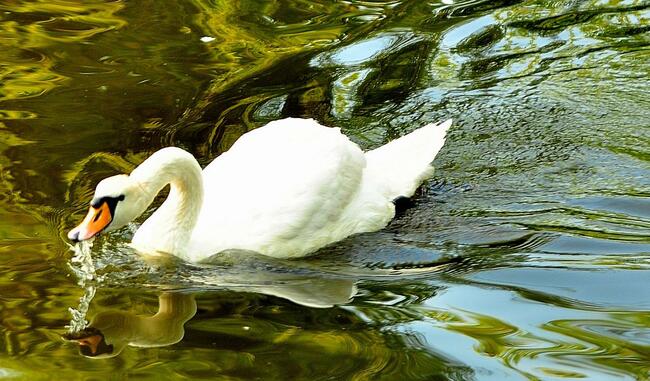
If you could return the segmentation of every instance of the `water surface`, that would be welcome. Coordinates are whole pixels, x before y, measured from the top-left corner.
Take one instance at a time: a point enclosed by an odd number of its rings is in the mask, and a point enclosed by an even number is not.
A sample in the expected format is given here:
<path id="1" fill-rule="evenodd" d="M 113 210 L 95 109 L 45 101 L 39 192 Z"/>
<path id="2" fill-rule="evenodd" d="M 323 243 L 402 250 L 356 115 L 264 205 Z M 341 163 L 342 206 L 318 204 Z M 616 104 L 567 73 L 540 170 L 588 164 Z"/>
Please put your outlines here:
<path id="1" fill-rule="evenodd" d="M 650 376 L 650 69 L 650 2 L 633 0 L 545 1 L 202 1 L 95 1 L 78 4 L 65 1 L 17 1 L 0 4 L 0 311 L 0 377 L 23 379 L 131 377 L 135 378 L 429 380 L 647 380 Z M 415 204 L 381 232 L 354 236 L 302 261 L 277 261 L 243 253 L 228 253 L 209 265 L 143 260 L 126 246 L 135 225 L 95 241 L 92 250 L 97 277 L 85 280 L 64 235 L 82 217 L 97 181 L 107 176 L 128 171 L 159 148 L 172 144 L 190 150 L 204 165 L 224 151 L 245 131 L 287 116 L 310 117 L 337 127 L 368 150 L 425 124 L 453 117 L 455 121 L 446 145 L 436 160 L 437 173 L 415 199 Z M 62 340 L 72 321 L 80 324 L 122 320 L 124 329 L 113 329 L 114 353 L 99 360 L 81 356 L 76 344 Z M 157 336 L 137 324 L 157 313 L 160 330 L 177 335 Z"/>

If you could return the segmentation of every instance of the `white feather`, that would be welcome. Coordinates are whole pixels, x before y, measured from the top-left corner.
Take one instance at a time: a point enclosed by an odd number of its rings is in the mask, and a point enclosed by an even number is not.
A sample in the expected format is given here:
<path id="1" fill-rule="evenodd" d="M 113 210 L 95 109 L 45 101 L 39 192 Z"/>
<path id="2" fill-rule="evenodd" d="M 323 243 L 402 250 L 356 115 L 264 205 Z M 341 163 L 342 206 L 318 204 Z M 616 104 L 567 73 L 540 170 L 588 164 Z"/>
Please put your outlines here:
<path id="1" fill-rule="evenodd" d="M 163 149 L 145 161 L 130 176 L 146 194 L 157 193 L 165 183 L 172 183 L 172 191 L 168 199 L 150 219 L 146 221 L 134 237 L 134 246 L 140 250 L 169 252 L 190 261 L 198 261 L 227 249 L 249 250 L 279 258 L 289 258 L 306 256 L 324 246 L 354 234 L 382 229 L 394 216 L 395 210 L 392 201 L 399 196 L 411 197 L 417 187 L 434 172 L 431 163 L 443 145 L 451 120 L 438 125 L 430 124 L 366 154 L 336 128 L 323 127 L 313 120 L 289 118 L 272 122 L 265 126 L 244 134 L 227 152 L 218 157 L 199 174 L 183 150 L 171 148 Z M 201 184 L 201 179 L 187 180 L 188 176 L 202 176 L 203 189 L 188 189 L 189 184 Z M 118 194 L 119 190 L 110 189 L 105 191 Z M 128 208 L 126 204 L 118 207 L 123 209 Z"/>

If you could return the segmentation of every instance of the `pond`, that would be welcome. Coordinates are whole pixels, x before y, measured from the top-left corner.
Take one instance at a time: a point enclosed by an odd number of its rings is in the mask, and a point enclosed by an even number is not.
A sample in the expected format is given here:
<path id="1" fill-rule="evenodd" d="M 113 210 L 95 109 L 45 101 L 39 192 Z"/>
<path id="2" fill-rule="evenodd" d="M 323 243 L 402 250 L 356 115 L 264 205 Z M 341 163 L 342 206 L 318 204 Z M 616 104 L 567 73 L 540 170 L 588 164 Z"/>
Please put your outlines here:
<path id="1" fill-rule="evenodd" d="M 650 369 L 650 2 L 638 0 L 555 0 L 327 1 L 283 0 L 83 1 L 16 0 L 0 3 L 0 349 L 0 377 L 20 379 L 145 379 L 304 380 L 337 379 L 370 380 L 649 380 Z M 414 204 L 380 232 L 356 235 L 300 261 L 282 261 L 239 253 L 224 253 L 214 264 L 201 266 L 170 260 L 146 261 L 127 246 L 136 224 L 93 241 L 91 264 L 75 261 L 65 235 L 82 217 L 98 180 L 129 171 L 156 150 L 169 144 L 187 149 L 205 166 L 247 131 L 286 116 L 314 118 L 327 126 L 337 126 L 365 149 L 371 149 L 428 123 L 454 118 L 446 145 L 434 162 L 437 172 L 414 199 Z M 95 358 L 69 338 L 69 329 L 87 324 L 103 331 L 112 346 Z"/>

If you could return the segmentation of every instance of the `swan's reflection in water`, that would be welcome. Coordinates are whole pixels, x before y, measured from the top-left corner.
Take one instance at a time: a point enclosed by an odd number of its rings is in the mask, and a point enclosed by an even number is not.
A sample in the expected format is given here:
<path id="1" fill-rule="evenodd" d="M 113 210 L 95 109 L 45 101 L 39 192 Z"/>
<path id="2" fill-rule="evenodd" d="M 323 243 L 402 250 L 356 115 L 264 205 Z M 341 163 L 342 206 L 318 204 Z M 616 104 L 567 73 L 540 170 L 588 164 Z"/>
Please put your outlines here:
<path id="1" fill-rule="evenodd" d="M 361 379 L 376 378 L 393 379 L 442 379 L 444 374 L 454 374 L 458 380 L 472 379 L 469 370 L 460 362 L 440 355 L 422 341 L 419 334 L 410 332 L 409 324 L 420 317 L 420 301 L 430 299 L 441 287 L 420 282 L 423 268 L 401 270 L 399 281 L 387 283 L 394 270 L 344 264 L 337 253 L 304 261 L 282 261 L 247 253 L 223 253 L 208 263 L 191 264 L 160 258 L 147 262 L 127 251 L 116 250 L 110 246 L 96 245 L 93 256 L 97 277 L 80 274 L 80 285 L 87 290 L 72 313 L 71 330 L 64 338 L 77 344 L 82 355 L 91 359 L 107 359 L 91 365 L 97 369 L 115 369 L 116 364 L 129 364 L 135 375 L 151 378 L 151 359 L 155 357 L 155 372 L 165 375 L 174 373 L 183 378 L 284 379 L 290 374 L 296 379 L 325 374 L 334 379 Z M 428 275 L 447 266 L 428 268 Z M 378 256 L 373 256 L 367 263 L 375 263 Z M 76 357 L 71 344 L 68 354 Z"/>
<path id="2" fill-rule="evenodd" d="M 158 310 L 153 314 L 147 315 L 129 311 L 112 309 L 100 312 L 90 318 L 90 323 L 83 329 L 66 333 L 62 338 L 79 344 L 80 353 L 84 356 L 92 358 L 108 358 L 117 356 L 128 346 L 146 348 L 169 346 L 180 342 L 185 334 L 184 325 L 196 314 L 197 306 L 194 292 L 166 291 L 158 294 Z M 264 274 L 264 280 L 258 279 L 254 283 L 224 285 L 221 289 L 260 294 L 282 298 L 302 306 L 313 308 L 328 308 L 348 303 L 357 291 L 355 280 L 298 275 L 278 277 Z"/>
<path id="3" fill-rule="evenodd" d="M 88 357 L 105 358 L 117 356 L 127 345 L 138 347 L 158 347 L 171 345 L 181 341 L 184 336 L 184 324 L 196 314 L 197 308 L 196 302 L 193 294 L 178 292 L 162 292 L 158 298 L 158 311 L 152 315 L 140 315 L 130 311 L 109 310 L 98 313 L 91 320 L 90 325 L 81 331 L 65 334 L 64 339 L 78 342 L 81 354 Z"/>
<path id="4" fill-rule="evenodd" d="M 295 344 L 300 346 L 312 340 L 301 341 L 314 335 L 327 342 L 350 341 L 350 348 L 362 348 L 361 342 L 383 342 L 387 332 L 377 332 L 378 337 L 370 339 L 365 334 L 333 333 L 331 327 L 339 327 L 342 321 L 347 321 L 351 326 L 364 323 L 368 317 L 364 312 L 357 316 L 352 306 L 329 311 L 332 307 L 348 305 L 357 294 L 357 283 L 364 284 L 375 276 L 382 280 L 393 271 L 354 266 L 350 268 L 340 265 L 335 252 L 332 260 L 283 261 L 247 252 L 223 252 L 202 264 L 191 264 L 164 257 L 150 258 L 146 261 L 127 250 L 118 250 L 112 246 L 102 245 L 93 254 L 94 268 L 99 275 L 79 273 L 80 285 L 87 290 L 77 309 L 73 309 L 72 331 L 64 335 L 64 339 L 78 343 L 82 355 L 92 358 L 105 358 L 118 356 L 127 346 L 145 348 L 169 346 L 181 342 L 185 333 L 185 324 L 199 311 L 218 317 L 208 329 L 212 332 L 228 332 L 229 339 L 234 324 L 240 328 L 263 332 L 263 345 L 274 343 L 287 335 L 294 337 L 282 329 L 286 325 L 301 327 L 305 321 L 316 321 L 315 325 L 295 337 Z M 139 299 L 150 293 L 144 286 L 167 290 L 157 295 L 157 303 L 149 299 L 145 304 L 157 306 L 144 313 L 139 302 L 133 305 L 129 294 L 137 293 Z M 206 315 L 199 315 L 187 332 L 195 332 L 197 327 L 205 323 Z M 245 310 L 256 311 L 253 320 L 240 313 Z M 102 279 L 96 284 L 84 284 L 85 279 Z M 436 271 L 446 266 L 432 266 L 428 271 Z M 281 316 L 282 323 L 268 323 Z M 423 269 L 419 267 L 414 270 L 418 275 Z M 337 267 L 331 267 L 330 262 L 337 263 Z M 358 296 L 364 300 L 365 291 Z M 98 294 L 93 299 L 95 286 Z M 328 328 L 321 332 L 324 323 Z M 202 341 L 203 337 L 190 339 Z M 399 294 L 409 293 L 402 289 Z M 324 322 L 333 321 L 331 326 Z"/>

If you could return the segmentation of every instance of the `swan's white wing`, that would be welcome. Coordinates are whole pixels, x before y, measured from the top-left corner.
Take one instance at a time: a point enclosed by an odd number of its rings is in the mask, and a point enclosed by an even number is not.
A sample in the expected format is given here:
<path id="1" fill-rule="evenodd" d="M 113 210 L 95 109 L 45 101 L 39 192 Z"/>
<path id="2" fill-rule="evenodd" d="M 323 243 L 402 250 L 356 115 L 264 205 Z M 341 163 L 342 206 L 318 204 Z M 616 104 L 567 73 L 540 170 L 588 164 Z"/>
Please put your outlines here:
<path id="1" fill-rule="evenodd" d="M 196 259 L 227 249 L 246 249 L 278 257 L 302 256 L 333 241 L 343 238 L 340 218 L 346 208 L 356 197 L 360 187 L 365 161 L 363 152 L 337 129 L 324 127 L 312 120 L 296 119 L 283 119 L 243 135 L 228 152 L 224 153 L 204 169 L 205 200 L 202 210 L 190 244 L 190 255 Z"/>

